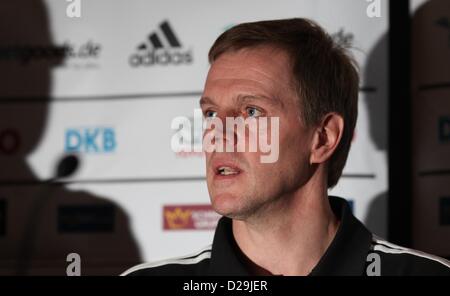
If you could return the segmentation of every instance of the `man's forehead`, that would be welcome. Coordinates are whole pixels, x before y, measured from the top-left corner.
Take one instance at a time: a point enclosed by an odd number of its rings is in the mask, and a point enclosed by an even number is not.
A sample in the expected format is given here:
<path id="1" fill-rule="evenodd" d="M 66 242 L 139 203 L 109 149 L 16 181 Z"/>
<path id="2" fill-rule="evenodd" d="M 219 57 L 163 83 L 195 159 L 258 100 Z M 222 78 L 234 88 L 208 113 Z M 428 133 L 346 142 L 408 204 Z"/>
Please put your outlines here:
<path id="1" fill-rule="evenodd" d="M 286 78 L 290 76 L 290 65 L 288 56 L 283 50 L 277 50 L 273 47 L 265 46 L 266 47 L 247 48 L 241 49 L 237 51 L 227 52 L 219 56 L 212 64 L 207 78 L 246 78 L 272 79 L 285 81 Z"/>

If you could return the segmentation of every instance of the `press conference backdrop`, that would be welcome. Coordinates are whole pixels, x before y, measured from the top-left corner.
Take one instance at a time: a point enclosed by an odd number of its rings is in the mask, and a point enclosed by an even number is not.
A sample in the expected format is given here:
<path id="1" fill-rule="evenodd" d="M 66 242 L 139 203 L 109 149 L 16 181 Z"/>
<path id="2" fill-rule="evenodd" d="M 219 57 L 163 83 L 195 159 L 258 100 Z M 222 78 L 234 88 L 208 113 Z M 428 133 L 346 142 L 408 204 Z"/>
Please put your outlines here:
<path id="1" fill-rule="evenodd" d="M 415 0 L 411 8 L 412 22 L 412 112 L 413 119 L 412 134 L 413 143 L 412 147 L 413 187 L 413 241 L 414 247 L 433 253 L 450 257 L 450 185 L 449 181 L 450 171 L 450 48 L 450 2 L 443 0 L 419 1 Z"/>
<path id="2" fill-rule="evenodd" d="M 369 2 L 356 0 L 215 1 L 209 0 L 182 1 L 168 0 L 111 0 L 81 1 L 81 18 L 70 18 L 65 13 L 70 2 L 59 0 L 35 1 L 23 0 L 2 1 L 0 7 L 0 197 L 0 274 L 66 274 L 66 254 L 76 253 L 81 256 L 81 274 L 116 274 L 137 263 L 184 255 L 211 243 L 218 216 L 211 209 L 205 181 L 205 162 L 201 153 L 175 152 L 171 149 L 172 138 L 178 131 L 170 126 L 176 116 L 186 116 L 194 127 L 195 113 L 208 69 L 207 53 L 214 40 L 229 27 L 242 22 L 281 18 L 304 17 L 318 21 L 341 45 L 349 48 L 360 66 L 359 116 L 350 156 L 341 181 L 329 194 L 340 195 L 350 201 L 354 214 L 379 236 L 386 236 L 387 160 L 387 96 L 388 66 L 387 52 L 388 2 L 379 0 L 380 17 L 369 17 L 367 13 Z M 201 137 L 191 137 L 192 145 L 200 145 Z"/>

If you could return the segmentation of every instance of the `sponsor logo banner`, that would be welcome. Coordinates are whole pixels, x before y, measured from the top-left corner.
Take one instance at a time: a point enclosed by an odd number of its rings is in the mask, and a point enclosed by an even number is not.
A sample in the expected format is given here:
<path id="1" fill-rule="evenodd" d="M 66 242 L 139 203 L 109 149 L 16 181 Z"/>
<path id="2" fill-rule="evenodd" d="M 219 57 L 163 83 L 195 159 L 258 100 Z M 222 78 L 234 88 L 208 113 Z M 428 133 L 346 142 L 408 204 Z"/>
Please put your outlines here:
<path id="1" fill-rule="evenodd" d="M 138 45 L 136 49 L 136 53 L 132 54 L 129 59 L 129 63 L 132 67 L 162 65 L 175 65 L 191 64 L 193 61 L 193 55 L 191 50 L 184 50 L 182 45 L 168 21 L 165 21 L 160 24 L 158 32 L 151 32 L 146 40 Z"/>
<path id="2" fill-rule="evenodd" d="M 221 216 L 213 210 L 211 205 L 167 205 L 163 207 L 163 230 L 213 230 L 217 227 L 217 223 Z"/>
<path id="3" fill-rule="evenodd" d="M 6 234 L 6 230 L 7 212 L 7 205 L 6 200 L 2 200 L 4 199 L 0 200 L 0 236 L 5 236 Z"/>
<path id="4" fill-rule="evenodd" d="M 446 226 L 450 225 L 450 196 L 445 196 L 447 197 L 441 197 L 440 200 L 440 210 L 439 208 L 440 216 L 440 225 L 442 226 Z"/>
<path id="5" fill-rule="evenodd" d="M 58 229 L 59 233 L 109 233 L 114 231 L 115 225 L 115 210 L 113 206 L 109 205 L 66 205 L 58 207 Z"/>

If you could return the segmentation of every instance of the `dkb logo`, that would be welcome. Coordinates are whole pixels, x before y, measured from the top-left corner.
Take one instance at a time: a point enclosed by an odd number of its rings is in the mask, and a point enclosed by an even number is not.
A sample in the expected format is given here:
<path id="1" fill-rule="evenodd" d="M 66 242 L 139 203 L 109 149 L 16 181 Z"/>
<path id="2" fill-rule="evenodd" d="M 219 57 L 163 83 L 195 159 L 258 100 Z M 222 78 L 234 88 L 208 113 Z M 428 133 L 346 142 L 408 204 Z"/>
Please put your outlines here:
<path id="1" fill-rule="evenodd" d="M 65 135 L 65 152 L 93 153 L 110 153 L 115 151 L 117 145 L 116 140 L 115 130 L 113 128 L 103 127 L 94 127 L 92 128 L 70 128 L 66 130 Z"/>

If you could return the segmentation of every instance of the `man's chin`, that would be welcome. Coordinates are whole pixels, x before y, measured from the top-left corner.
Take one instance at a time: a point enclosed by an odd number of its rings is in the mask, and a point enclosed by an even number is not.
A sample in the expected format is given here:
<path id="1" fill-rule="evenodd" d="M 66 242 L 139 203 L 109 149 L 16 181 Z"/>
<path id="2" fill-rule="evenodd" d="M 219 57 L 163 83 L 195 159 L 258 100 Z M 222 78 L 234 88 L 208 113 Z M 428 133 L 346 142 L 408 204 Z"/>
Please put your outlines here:
<path id="1" fill-rule="evenodd" d="M 238 220 L 244 219 L 246 215 L 243 214 L 243 210 L 241 197 L 231 193 L 222 193 L 213 195 L 212 200 L 212 206 L 215 211 L 219 214 L 226 217 L 234 219 L 240 219 Z"/>

